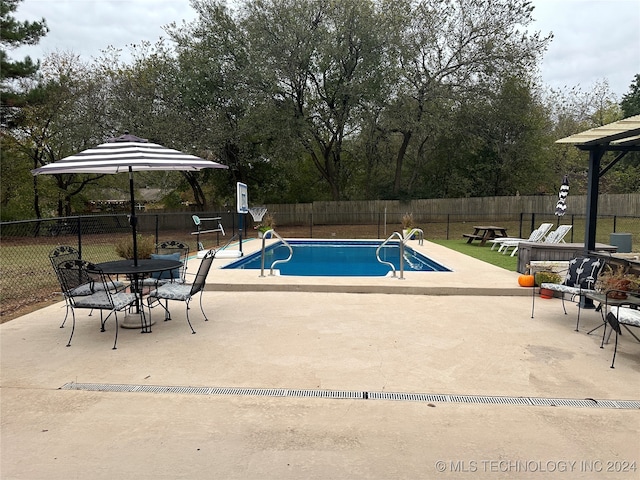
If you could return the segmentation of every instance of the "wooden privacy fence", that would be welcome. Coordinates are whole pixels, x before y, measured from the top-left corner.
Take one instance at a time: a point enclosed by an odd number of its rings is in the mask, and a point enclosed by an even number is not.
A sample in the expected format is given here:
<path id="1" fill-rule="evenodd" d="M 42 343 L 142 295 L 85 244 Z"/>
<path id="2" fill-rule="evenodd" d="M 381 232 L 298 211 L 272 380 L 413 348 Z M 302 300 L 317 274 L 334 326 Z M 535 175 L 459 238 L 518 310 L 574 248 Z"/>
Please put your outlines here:
<path id="1" fill-rule="evenodd" d="M 468 216 L 478 221 L 509 216 L 516 216 L 522 212 L 553 215 L 558 197 L 552 195 L 542 196 L 482 197 L 446 199 L 424 199 L 405 202 L 394 200 L 352 201 L 324 201 L 301 204 L 267 204 L 268 211 L 280 219 L 279 224 L 307 224 L 312 216 L 313 224 L 363 224 L 378 223 L 380 215 L 387 214 L 386 224 L 398 224 L 403 213 L 412 213 L 416 222 L 442 222 L 448 216 Z M 609 216 L 640 216 L 640 194 L 604 194 L 599 196 L 598 215 Z M 586 195 L 569 195 L 567 202 L 567 215 L 586 215 Z"/>

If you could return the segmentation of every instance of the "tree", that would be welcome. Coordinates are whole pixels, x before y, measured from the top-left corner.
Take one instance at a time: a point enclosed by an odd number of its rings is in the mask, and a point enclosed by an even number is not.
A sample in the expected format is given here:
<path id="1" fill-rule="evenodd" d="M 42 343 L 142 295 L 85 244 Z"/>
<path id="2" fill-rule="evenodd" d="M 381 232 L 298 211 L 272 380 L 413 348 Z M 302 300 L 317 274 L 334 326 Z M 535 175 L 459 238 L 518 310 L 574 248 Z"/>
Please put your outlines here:
<path id="1" fill-rule="evenodd" d="M 555 103 L 542 98 L 534 76 L 537 64 L 550 39 L 529 30 L 533 8 L 528 0 L 245 0 L 229 10 L 223 0 L 192 0 L 199 17 L 192 23 L 166 27 L 169 38 L 153 45 L 144 42 L 132 47 L 132 61 L 121 63 L 118 50 L 109 49 L 89 67 L 52 56 L 45 61 L 39 75 L 25 85 L 32 97 L 11 129 L 12 144 L 2 152 L 3 165 L 11 156 L 18 165 L 38 166 L 95 145 L 126 130 L 149 140 L 229 165 L 229 172 L 140 173 L 140 183 L 158 184 L 205 209 L 210 199 L 231 203 L 237 180 L 249 184 L 254 202 L 311 201 L 322 199 L 420 198 L 558 192 L 555 177 L 584 171 L 584 160 L 576 150 L 553 144 L 553 140 L 617 119 L 621 113 L 605 82 L 586 95 L 575 91 L 555 95 Z M 57 200 L 58 214 L 70 213 L 96 178 L 79 175 L 33 179 L 37 216 L 40 201 Z M 620 185 L 633 186 L 636 170 L 626 170 Z M 99 183 L 118 183 L 118 176 L 108 176 Z M 1 202 L 12 202 L 9 193 Z M 604 188 L 619 188 L 605 182 Z M 16 192 L 24 191 L 7 183 Z"/>
<path id="2" fill-rule="evenodd" d="M 542 106 L 538 104 L 530 86 L 521 78 L 510 76 L 501 81 L 496 92 L 488 99 L 470 102 L 470 117 L 461 122 L 468 130 L 468 137 L 473 148 L 467 148 L 468 154 L 463 164 L 450 167 L 459 169 L 465 178 L 473 178 L 473 184 L 469 193 L 473 196 L 490 196 L 513 195 L 517 192 L 524 194 L 535 194 L 545 178 L 545 170 L 540 154 L 542 150 L 541 140 L 549 140 L 540 134 L 545 130 L 546 122 Z M 479 123 L 471 117 L 482 118 L 483 122 Z"/>
<path id="3" fill-rule="evenodd" d="M 444 2 L 423 1 L 413 2 L 407 0 L 399 10 L 406 16 L 400 22 L 401 29 L 391 39 L 397 52 L 398 81 L 392 105 L 381 126 L 388 131 L 399 134 L 401 139 L 396 153 L 394 180 L 392 188 L 394 195 L 400 195 L 402 183 L 415 179 L 413 172 L 429 161 L 425 154 L 437 143 L 438 131 L 449 128 L 448 119 L 460 104 L 474 98 L 482 101 L 491 97 L 497 85 L 507 76 L 529 78 L 538 60 L 550 41 L 550 37 L 542 38 L 539 33 L 522 32 L 531 22 L 533 8 L 529 2 L 521 0 L 459 0 Z M 484 122 L 481 114 L 477 119 L 469 119 L 479 126 Z M 409 157 L 412 163 L 406 173 L 405 166 Z"/>
<path id="4" fill-rule="evenodd" d="M 36 44 L 48 31 L 44 17 L 40 22 L 17 21 L 12 14 L 17 10 L 18 4 L 23 0 L 0 0 L 0 100 L 4 118 L 6 114 L 5 109 L 12 106 L 20 105 L 20 97 L 11 87 L 11 81 L 18 79 L 33 76 L 39 67 L 39 62 L 35 62 L 28 56 L 21 60 L 12 61 L 9 57 L 8 50 L 24 45 Z"/>
<path id="5" fill-rule="evenodd" d="M 310 160 L 329 187 L 330 199 L 340 200 L 351 170 L 345 150 L 346 143 L 357 134 L 361 111 L 378 96 L 385 64 L 382 54 L 384 46 L 376 3 L 368 0 L 357 0 L 346 2 L 332 2 L 324 0 L 261 0 L 246 4 L 244 23 L 250 43 L 251 59 L 258 67 L 268 87 L 274 112 L 291 135 L 285 140 L 293 140 L 304 149 L 305 156 L 294 161 Z"/>
<path id="6" fill-rule="evenodd" d="M 623 113 L 606 80 L 595 83 L 590 90 L 584 91 L 578 87 L 562 90 L 551 90 L 544 101 L 548 106 L 550 119 L 552 123 L 552 142 L 583 131 L 623 119 Z M 573 145 L 551 143 L 549 150 L 551 156 L 549 166 L 556 174 L 556 187 L 563 175 L 568 174 L 571 180 L 572 192 L 579 193 L 586 193 L 588 165 L 586 155 Z M 600 193 L 626 193 L 636 191 L 640 185 L 632 183 L 638 178 L 636 170 L 638 154 L 628 154 L 614 169 L 600 179 Z M 607 152 L 602 160 L 604 166 L 617 155 L 613 152 Z"/>
<path id="7" fill-rule="evenodd" d="M 104 136 L 102 140 L 128 132 L 134 135 L 171 148 L 183 151 L 188 144 L 188 151 L 193 152 L 194 146 L 188 139 L 182 138 L 182 134 L 189 130 L 188 119 L 175 103 L 180 94 L 174 89 L 174 80 L 181 77 L 171 50 L 161 40 L 154 45 L 144 42 L 131 46 L 132 61 L 125 63 L 120 60 L 120 51 L 110 48 L 104 51 L 102 56 L 96 60 L 94 67 L 98 81 L 103 87 L 102 95 Z M 185 188 L 184 182 L 180 182 L 180 174 L 176 172 L 138 172 L 138 184 L 144 182 L 161 185 L 164 191 Z M 201 208 L 207 205 L 195 172 L 181 172 L 194 190 L 195 203 Z"/>
<path id="8" fill-rule="evenodd" d="M 32 164 L 30 160 L 15 144 L 11 136 L 2 134 L 0 138 L 0 162 L 2 173 L 0 177 L 0 214 L 2 221 L 6 221 L 29 218 L 33 216 L 31 201 L 33 192 L 32 185 L 33 180 L 30 171 Z"/>
<path id="9" fill-rule="evenodd" d="M 173 111 L 178 112 L 186 120 L 181 136 L 186 145 L 198 145 L 202 153 L 230 167 L 227 175 L 217 172 L 201 172 L 197 174 L 185 172 L 185 178 L 191 187 L 196 201 L 204 196 L 204 188 L 196 189 L 197 185 L 218 185 L 211 193 L 218 197 L 226 193 L 230 201 L 237 181 L 247 182 L 252 161 L 257 163 L 251 142 L 247 141 L 246 123 L 248 110 L 247 105 L 252 104 L 252 93 L 247 87 L 247 80 L 250 76 L 244 34 L 226 6 L 216 1 L 196 1 L 192 3 L 200 17 L 189 28 L 172 25 L 168 31 L 176 46 L 174 65 L 176 72 L 172 89 L 177 93 L 172 104 Z"/>
<path id="10" fill-rule="evenodd" d="M 631 152 L 623 159 L 621 167 L 613 172 L 613 185 L 615 185 L 620 193 L 631 193 L 640 191 L 640 152 Z M 640 115 L 640 74 L 636 74 L 633 82 L 629 88 L 629 92 L 623 95 L 620 104 L 623 114 L 625 118 L 636 115 Z"/>
<path id="11" fill-rule="evenodd" d="M 640 115 L 640 74 L 635 74 L 634 80 L 631 84 L 629 88 L 629 92 L 623 95 L 620 104 L 622 110 L 625 118 L 636 115 Z"/>
<path id="12" fill-rule="evenodd" d="M 93 69 L 70 53 L 55 53 L 44 60 L 42 68 L 25 95 L 26 102 L 15 119 L 15 124 L 7 133 L 7 140 L 12 146 L 12 152 L 20 152 L 14 159 L 29 158 L 32 169 L 51 163 L 96 144 L 103 138 L 101 108 L 102 103 L 99 96 L 100 85 L 92 75 Z M 72 200 L 87 186 L 95 183 L 102 175 L 58 174 L 46 178 L 32 177 L 33 187 L 33 212 L 38 219 L 44 217 L 41 201 L 45 202 L 47 209 L 55 209 L 59 216 L 72 214 Z M 41 195 L 43 188 L 47 195 Z"/>

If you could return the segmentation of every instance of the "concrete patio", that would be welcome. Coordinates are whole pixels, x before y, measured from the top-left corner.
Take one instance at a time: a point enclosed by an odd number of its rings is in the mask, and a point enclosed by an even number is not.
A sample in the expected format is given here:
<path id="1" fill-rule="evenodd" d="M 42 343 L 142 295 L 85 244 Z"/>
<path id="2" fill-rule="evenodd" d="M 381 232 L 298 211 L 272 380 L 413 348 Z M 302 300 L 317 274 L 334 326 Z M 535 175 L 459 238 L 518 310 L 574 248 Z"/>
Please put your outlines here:
<path id="1" fill-rule="evenodd" d="M 640 409 L 640 345 L 628 335 L 621 337 L 615 369 L 610 369 L 613 343 L 601 350 L 602 328 L 589 336 L 585 333 L 602 323 L 599 312 L 582 310 L 580 332 L 574 331 L 577 308 L 570 303 L 565 317 L 559 299 L 536 301 L 536 316 L 532 320 L 530 290 L 517 286 L 517 275 L 428 242 L 420 247 L 412 245 L 455 271 L 442 273 L 405 273 L 406 279 L 259 277 L 256 271 L 211 270 L 202 302 L 210 320 L 204 323 L 196 301 L 189 312 L 197 335 L 189 333 L 183 303 L 171 304 L 173 321 L 163 323 L 161 311 L 153 311 L 156 323 L 151 334 L 121 328 L 117 350 L 112 350 L 114 322 L 100 334 L 98 317 L 80 312 L 71 348 L 65 348 L 71 328 L 58 329 L 65 308 L 62 302 L 0 325 L 1 393 L 1 479 L 173 479 L 502 478 L 639 478 Z M 247 253 L 259 247 L 258 240 L 245 243 Z M 189 272 L 196 272 L 196 260 L 189 263 Z"/>

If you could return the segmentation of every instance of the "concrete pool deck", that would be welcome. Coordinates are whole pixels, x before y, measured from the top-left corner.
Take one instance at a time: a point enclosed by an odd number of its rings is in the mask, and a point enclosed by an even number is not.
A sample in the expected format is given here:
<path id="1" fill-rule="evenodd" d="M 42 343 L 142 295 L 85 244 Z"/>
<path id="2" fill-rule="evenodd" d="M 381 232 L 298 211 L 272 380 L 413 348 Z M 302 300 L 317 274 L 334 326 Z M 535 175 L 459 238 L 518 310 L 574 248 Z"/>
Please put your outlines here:
<path id="1" fill-rule="evenodd" d="M 585 333 L 602 322 L 594 310 L 582 311 L 580 332 L 574 332 L 576 307 L 569 303 L 566 317 L 558 299 L 536 301 L 536 316 L 532 320 L 529 290 L 517 287 L 518 276 L 425 241 L 425 253 L 455 270 L 406 279 L 258 278 L 256 272 L 211 270 L 202 302 L 211 321 L 204 323 L 196 301 L 189 312 L 197 334 L 191 336 L 181 303 L 171 304 L 173 321 L 154 324 L 152 334 L 120 329 L 117 351 L 112 350 L 113 322 L 100 334 L 97 319 L 80 312 L 72 346 L 65 348 L 70 330 L 57 328 L 65 312 L 61 302 L 0 325 L 1 395 L 1 479 L 176 479 L 457 478 L 638 478 L 640 409 L 610 407 L 620 401 L 640 402 L 640 346 L 627 334 L 620 341 L 615 369 L 610 369 L 613 344 L 600 349 L 601 329 L 589 336 Z M 330 393 L 369 392 L 367 398 L 341 398 Z M 518 398 L 548 400 L 537 404 L 498 401 Z M 189 272 L 195 273 L 197 261 L 189 262 Z"/>

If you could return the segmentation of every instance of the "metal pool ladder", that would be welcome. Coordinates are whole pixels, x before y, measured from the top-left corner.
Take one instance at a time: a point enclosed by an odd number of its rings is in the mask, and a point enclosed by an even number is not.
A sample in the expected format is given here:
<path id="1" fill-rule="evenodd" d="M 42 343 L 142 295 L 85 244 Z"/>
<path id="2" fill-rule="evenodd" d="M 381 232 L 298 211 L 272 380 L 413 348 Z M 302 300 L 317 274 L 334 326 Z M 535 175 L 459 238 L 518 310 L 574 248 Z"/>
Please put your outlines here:
<path id="1" fill-rule="evenodd" d="M 276 264 L 288 262 L 292 258 L 293 254 L 293 250 L 290 244 L 284 239 L 283 239 L 275 230 L 271 229 L 263 233 L 262 243 L 261 256 L 261 272 L 260 277 L 264 277 L 265 259 L 265 243 L 268 233 L 276 237 L 287 247 L 289 251 L 289 255 L 286 259 L 282 259 L 276 260 L 271 264 L 270 269 L 270 276 L 274 276 L 273 275 L 274 268 Z"/>
<path id="2" fill-rule="evenodd" d="M 393 273 L 393 277 L 396 277 L 396 270 L 394 265 L 390 262 L 382 260 L 379 255 L 380 250 L 396 236 L 399 240 L 399 244 L 400 256 L 399 260 L 400 270 L 400 274 L 399 279 L 404 279 L 404 251 L 406 242 L 416 234 L 419 236 L 419 245 L 423 245 L 424 238 L 424 233 L 422 229 L 414 228 L 409 231 L 404 238 L 399 232 L 393 232 L 376 250 L 376 256 L 378 261 L 391 267 Z"/>

